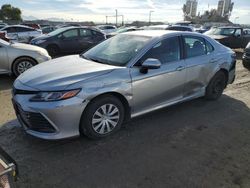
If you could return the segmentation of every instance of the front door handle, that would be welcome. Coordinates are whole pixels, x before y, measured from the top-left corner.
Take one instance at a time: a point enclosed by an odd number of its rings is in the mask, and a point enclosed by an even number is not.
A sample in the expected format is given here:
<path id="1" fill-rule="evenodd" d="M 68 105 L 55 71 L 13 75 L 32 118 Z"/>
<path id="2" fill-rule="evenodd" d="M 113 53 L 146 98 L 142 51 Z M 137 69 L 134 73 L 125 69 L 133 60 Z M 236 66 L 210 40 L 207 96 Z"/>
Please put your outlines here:
<path id="1" fill-rule="evenodd" d="M 181 71 L 186 67 L 182 66 L 180 66 L 176 68 L 176 71 Z"/>

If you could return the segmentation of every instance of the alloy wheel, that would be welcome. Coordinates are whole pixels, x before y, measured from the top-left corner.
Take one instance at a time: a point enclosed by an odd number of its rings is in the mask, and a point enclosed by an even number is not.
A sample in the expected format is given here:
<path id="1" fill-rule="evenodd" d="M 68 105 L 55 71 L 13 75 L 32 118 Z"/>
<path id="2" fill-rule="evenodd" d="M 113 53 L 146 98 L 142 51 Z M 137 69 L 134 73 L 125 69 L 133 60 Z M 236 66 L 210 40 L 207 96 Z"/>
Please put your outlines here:
<path id="1" fill-rule="evenodd" d="M 119 121 L 120 117 L 120 113 L 118 107 L 112 104 L 104 104 L 104 105 L 97 109 L 92 118 L 92 126 L 94 131 L 99 134 L 103 135 L 111 132 L 117 125 Z"/>

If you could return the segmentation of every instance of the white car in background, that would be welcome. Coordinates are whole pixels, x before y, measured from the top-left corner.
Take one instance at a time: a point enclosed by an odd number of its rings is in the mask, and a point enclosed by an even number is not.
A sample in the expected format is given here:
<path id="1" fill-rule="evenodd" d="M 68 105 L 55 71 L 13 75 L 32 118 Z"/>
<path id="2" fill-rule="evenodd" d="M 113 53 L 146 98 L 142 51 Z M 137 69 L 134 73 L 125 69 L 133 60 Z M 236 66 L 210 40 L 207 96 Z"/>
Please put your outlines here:
<path id="1" fill-rule="evenodd" d="M 96 27 L 104 33 L 107 34 L 115 32 L 117 29 L 117 27 L 112 25 L 100 25 Z"/>
<path id="2" fill-rule="evenodd" d="M 51 58 L 46 50 L 40 47 L 35 46 L 27 44 L 17 43 L 10 43 L 0 39 L 0 74 L 15 74 L 13 75 L 18 76 L 23 72 L 39 63 L 41 63 L 45 61 L 52 59 Z"/>
<path id="3" fill-rule="evenodd" d="M 12 41 L 18 42 L 29 43 L 31 39 L 32 39 L 41 35 L 42 35 L 42 31 L 37 29 L 32 28 L 27 26 L 19 25 L 9 25 L 11 26 L 7 26 L 1 29 L 0 28 L 0 32 L 5 32 L 7 33 L 7 37 Z"/>

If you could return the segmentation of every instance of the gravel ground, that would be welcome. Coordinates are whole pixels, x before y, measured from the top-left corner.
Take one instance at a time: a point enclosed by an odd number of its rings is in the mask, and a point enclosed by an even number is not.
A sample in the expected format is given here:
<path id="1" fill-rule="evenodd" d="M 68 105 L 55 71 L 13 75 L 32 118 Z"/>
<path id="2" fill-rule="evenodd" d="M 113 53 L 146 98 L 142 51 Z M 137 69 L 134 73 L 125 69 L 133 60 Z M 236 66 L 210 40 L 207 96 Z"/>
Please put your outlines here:
<path id="1" fill-rule="evenodd" d="M 118 133 L 106 139 L 98 141 L 91 141 L 84 137 L 59 141 L 45 141 L 26 135 L 19 126 L 12 108 L 10 98 L 10 90 L 13 80 L 7 76 L 0 76 L 0 145 L 15 158 L 19 165 L 20 171 L 20 177 L 16 187 L 27 188 L 61 187 L 88 188 L 97 187 L 106 188 L 165 187 L 169 188 L 250 188 L 250 96 L 250 72 L 242 67 L 241 59 L 237 63 L 237 77 L 233 85 L 229 86 L 218 101 L 208 101 L 201 99 L 190 101 L 139 117 L 126 124 Z"/>

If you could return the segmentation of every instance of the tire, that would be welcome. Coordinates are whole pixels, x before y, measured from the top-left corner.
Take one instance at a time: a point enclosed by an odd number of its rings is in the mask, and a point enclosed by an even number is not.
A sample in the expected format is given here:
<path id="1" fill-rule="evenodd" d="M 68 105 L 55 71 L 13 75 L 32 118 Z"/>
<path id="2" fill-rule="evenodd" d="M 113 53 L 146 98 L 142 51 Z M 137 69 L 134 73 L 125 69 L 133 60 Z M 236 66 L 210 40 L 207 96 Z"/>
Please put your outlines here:
<path id="1" fill-rule="evenodd" d="M 58 46 L 56 45 L 51 45 L 47 46 L 46 50 L 48 51 L 49 55 L 52 55 L 50 56 L 54 57 L 60 53 L 60 50 Z"/>
<path id="2" fill-rule="evenodd" d="M 12 68 L 13 66 L 12 70 L 14 75 L 17 77 L 24 72 L 30 68 L 36 65 L 37 63 L 36 61 L 31 58 L 27 57 L 22 57 L 20 58 L 19 58 L 14 62 Z"/>
<path id="3" fill-rule="evenodd" d="M 248 62 L 243 60 L 243 65 L 246 69 L 250 70 L 250 62 L 248 60 Z"/>
<path id="4" fill-rule="evenodd" d="M 85 110 L 82 116 L 80 126 L 80 130 L 81 134 L 83 134 L 92 139 L 98 139 L 106 137 L 114 133 L 120 129 L 122 124 L 124 120 L 124 116 L 125 110 L 123 105 L 121 101 L 117 98 L 111 95 L 105 95 L 98 98 L 91 102 L 90 103 Z"/>
<path id="5" fill-rule="evenodd" d="M 205 98 L 209 100 L 217 100 L 222 94 L 226 86 L 226 84 L 227 82 L 225 73 L 221 71 L 218 71 L 210 81 L 207 87 L 206 88 Z"/>

